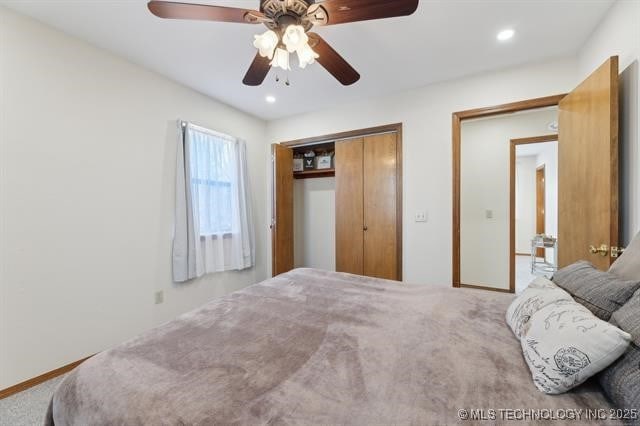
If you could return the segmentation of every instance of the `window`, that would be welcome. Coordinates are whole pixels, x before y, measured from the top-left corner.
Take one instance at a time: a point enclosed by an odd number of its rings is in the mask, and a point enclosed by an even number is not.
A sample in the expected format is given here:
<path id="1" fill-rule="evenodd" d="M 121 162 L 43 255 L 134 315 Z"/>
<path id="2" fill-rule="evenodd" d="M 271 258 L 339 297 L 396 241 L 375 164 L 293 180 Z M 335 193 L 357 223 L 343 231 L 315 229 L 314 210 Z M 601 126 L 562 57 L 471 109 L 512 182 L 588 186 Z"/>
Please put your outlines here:
<path id="1" fill-rule="evenodd" d="M 189 128 L 191 140 L 190 159 L 191 181 L 194 212 L 198 214 L 199 226 L 199 232 L 201 236 L 224 234 L 233 232 L 233 192 L 232 183 L 236 175 L 235 142 Z"/>
<path id="2" fill-rule="evenodd" d="M 229 233 L 232 231 L 231 210 L 231 182 L 217 181 L 205 179 L 194 179 L 194 189 L 198 194 L 198 198 L 208 200 L 207 202 L 200 204 L 198 213 L 200 225 L 200 235 L 212 235 L 222 233 Z M 218 203 L 213 202 L 214 198 Z"/>
<path id="3" fill-rule="evenodd" d="M 179 134 L 177 154 L 176 197 L 173 249 L 173 274 L 175 282 L 182 282 L 213 272 L 245 269 L 254 266 L 255 253 L 248 174 L 246 145 L 244 141 L 189 123 L 179 121 Z"/>

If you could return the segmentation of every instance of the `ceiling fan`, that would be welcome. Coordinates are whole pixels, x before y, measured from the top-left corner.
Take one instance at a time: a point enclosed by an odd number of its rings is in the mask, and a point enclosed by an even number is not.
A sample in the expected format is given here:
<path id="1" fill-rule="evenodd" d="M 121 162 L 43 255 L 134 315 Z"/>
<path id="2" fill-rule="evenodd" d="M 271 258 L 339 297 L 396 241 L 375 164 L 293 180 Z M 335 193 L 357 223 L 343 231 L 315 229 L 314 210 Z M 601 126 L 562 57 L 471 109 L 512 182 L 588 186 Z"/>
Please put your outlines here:
<path id="1" fill-rule="evenodd" d="M 310 31 L 312 27 L 411 15 L 417 10 L 419 0 L 327 0 L 320 2 L 313 0 L 261 0 L 259 10 L 246 9 L 199 4 L 180 3 L 167 1 L 151 0 L 148 4 L 149 11 L 160 18 L 201 20 L 266 25 L 269 30 L 263 34 L 255 36 L 254 44 L 258 52 L 243 80 L 244 85 L 259 86 L 263 82 L 272 66 L 290 70 L 289 54 L 297 53 L 299 65 L 302 69 L 316 60 L 343 85 L 352 85 L 360 79 L 360 74 L 323 39 L 316 33 Z"/>

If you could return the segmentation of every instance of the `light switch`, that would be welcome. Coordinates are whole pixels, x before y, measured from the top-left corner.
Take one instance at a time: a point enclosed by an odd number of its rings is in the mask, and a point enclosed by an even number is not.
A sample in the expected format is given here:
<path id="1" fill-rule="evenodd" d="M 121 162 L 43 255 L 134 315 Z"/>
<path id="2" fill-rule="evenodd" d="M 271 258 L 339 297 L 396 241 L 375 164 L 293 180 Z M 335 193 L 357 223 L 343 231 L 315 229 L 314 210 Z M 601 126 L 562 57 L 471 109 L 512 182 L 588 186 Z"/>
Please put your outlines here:
<path id="1" fill-rule="evenodd" d="M 486 219 L 493 219 L 494 215 L 494 214 L 493 210 L 487 209 L 485 213 L 486 217 Z"/>
<path id="2" fill-rule="evenodd" d="M 164 301 L 164 296 L 163 291 L 158 291 L 156 292 L 155 293 L 155 304 L 162 304 Z"/>
<path id="3" fill-rule="evenodd" d="M 415 222 L 427 222 L 427 213 L 424 211 L 420 211 L 415 214 Z"/>

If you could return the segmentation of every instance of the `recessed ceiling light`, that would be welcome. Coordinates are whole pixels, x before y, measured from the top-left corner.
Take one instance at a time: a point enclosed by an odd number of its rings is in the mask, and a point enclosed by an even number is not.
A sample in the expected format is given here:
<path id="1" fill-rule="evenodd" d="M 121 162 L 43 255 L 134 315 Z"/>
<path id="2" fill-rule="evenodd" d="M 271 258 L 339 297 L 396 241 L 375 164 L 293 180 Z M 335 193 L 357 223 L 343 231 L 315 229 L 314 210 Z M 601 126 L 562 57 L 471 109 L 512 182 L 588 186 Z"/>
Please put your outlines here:
<path id="1" fill-rule="evenodd" d="M 276 98 L 274 96 L 270 95 L 267 95 L 265 99 L 267 103 L 271 103 L 272 104 L 276 102 Z"/>
<path id="2" fill-rule="evenodd" d="M 510 39 L 514 36 L 515 32 L 513 29 L 507 29 L 500 31 L 497 35 L 497 39 L 500 41 L 506 41 Z"/>

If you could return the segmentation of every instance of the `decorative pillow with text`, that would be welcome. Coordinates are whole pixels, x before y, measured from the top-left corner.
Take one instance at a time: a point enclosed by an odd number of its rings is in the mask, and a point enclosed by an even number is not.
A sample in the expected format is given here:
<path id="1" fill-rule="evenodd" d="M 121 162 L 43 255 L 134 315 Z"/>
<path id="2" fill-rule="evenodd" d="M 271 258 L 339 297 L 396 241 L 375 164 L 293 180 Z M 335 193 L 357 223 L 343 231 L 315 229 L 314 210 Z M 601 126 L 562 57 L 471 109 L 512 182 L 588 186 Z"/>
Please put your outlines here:
<path id="1" fill-rule="evenodd" d="M 544 277 L 538 277 L 512 302 L 507 311 L 506 316 L 507 323 L 517 338 L 521 338 L 532 315 L 544 306 L 562 300 L 573 300 L 569 294 Z"/>
<path id="2" fill-rule="evenodd" d="M 533 314 L 521 341 L 524 357 L 531 371 L 534 383 L 539 390 L 548 394 L 558 394 L 563 393 L 579 385 L 611 364 L 627 350 L 631 339 L 630 334 L 596 317 L 589 309 L 574 301 L 563 300 L 545 306 Z"/>

